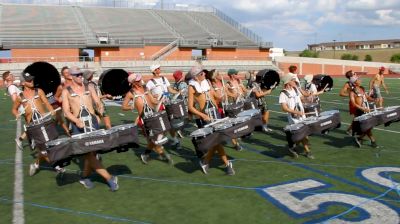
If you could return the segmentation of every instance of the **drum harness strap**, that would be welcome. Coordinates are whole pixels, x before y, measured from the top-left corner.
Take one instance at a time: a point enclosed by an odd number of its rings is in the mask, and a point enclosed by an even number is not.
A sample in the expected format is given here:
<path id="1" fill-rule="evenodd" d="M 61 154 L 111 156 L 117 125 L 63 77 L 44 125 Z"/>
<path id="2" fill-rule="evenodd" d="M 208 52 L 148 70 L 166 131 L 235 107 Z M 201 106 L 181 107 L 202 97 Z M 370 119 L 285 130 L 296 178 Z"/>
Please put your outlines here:
<path id="1" fill-rule="evenodd" d="M 84 103 L 83 100 L 83 96 L 86 95 L 90 95 L 89 88 L 88 90 L 88 85 L 84 85 L 85 89 L 85 92 L 81 95 L 78 94 L 74 92 L 70 86 L 67 87 L 67 89 L 72 97 L 79 97 L 80 103 L 80 107 L 79 114 L 78 118 L 84 123 L 84 133 L 88 133 L 96 130 L 95 129 L 93 126 L 92 117 L 87 107 Z"/>
<path id="2" fill-rule="evenodd" d="M 361 87 L 359 87 L 363 89 L 363 93 L 359 92 L 361 91 L 356 91 L 358 90 L 354 87 L 353 86 L 352 91 L 357 95 L 355 96 L 362 97 L 362 105 L 367 108 L 370 108 L 369 105 L 367 98 L 366 98 L 364 89 Z M 373 111 L 377 110 L 376 109 L 376 105 L 374 105 L 374 107 Z"/>
<path id="3" fill-rule="evenodd" d="M 27 101 L 28 105 L 24 108 L 26 111 L 26 107 L 29 105 L 31 106 L 32 114 L 32 122 L 35 123 L 40 123 L 43 118 L 41 114 L 37 108 L 34 102 L 34 100 L 39 98 L 38 91 L 37 87 L 36 89 L 35 87 L 35 93 L 33 98 L 31 99 L 27 99 L 23 94 L 23 92 L 20 93 L 21 102 L 24 103 L 26 103 Z"/>
<path id="4" fill-rule="evenodd" d="M 296 95 L 294 96 L 290 94 L 288 90 L 284 89 L 280 92 L 283 93 L 289 98 L 294 98 L 295 102 L 295 106 L 294 110 L 299 111 L 301 111 L 300 103 L 302 102 L 299 102 L 299 97 L 298 97 L 300 93 L 298 89 L 297 88 L 293 88 L 295 92 Z M 293 117 L 291 118 L 296 118 L 292 116 L 294 115 L 293 114 L 289 114 Z"/>

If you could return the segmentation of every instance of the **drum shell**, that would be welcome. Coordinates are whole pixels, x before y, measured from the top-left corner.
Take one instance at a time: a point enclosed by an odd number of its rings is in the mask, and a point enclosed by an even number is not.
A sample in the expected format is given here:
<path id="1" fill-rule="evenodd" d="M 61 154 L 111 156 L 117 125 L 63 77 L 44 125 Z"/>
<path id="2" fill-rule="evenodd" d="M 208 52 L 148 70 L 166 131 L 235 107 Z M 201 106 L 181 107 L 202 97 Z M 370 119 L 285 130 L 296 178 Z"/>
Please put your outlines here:
<path id="1" fill-rule="evenodd" d="M 267 89 L 267 90 L 271 89 L 272 86 L 278 86 L 280 82 L 280 79 L 279 74 L 277 71 L 268 69 L 262 69 L 264 70 L 260 70 L 256 75 L 256 82 L 259 83 L 262 89 Z"/>
<path id="2" fill-rule="evenodd" d="M 175 130 L 178 130 L 183 128 L 185 124 L 185 120 L 182 118 L 180 119 L 174 119 L 170 120 L 171 128 Z"/>
<path id="3" fill-rule="evenodd" d="M 399 121 L 400 117 L 400 107 L 396 107 L 398 108 L 393 108 L 393 110 L 383 110 L 382 112 L 382 116 L 379 118 L 382 120 L 378 123 L 388 124 L 387 123 Z"/>
<path id="4" fill-rule="evenodd" d="M 316 109 L 318 113 L 319 111 L 320 113 L 320 104 L 318 103 L 307 103 L 303 104 L 305 114 L 306 113 L 310 113 L 315 112 Z M 306 115 L 309 116 L 314 116 L 310 114 L 311 115 Z"/>
<path id="5" fill-rule="evenodd" d="M 65 140 L 67 141 L 61 143 L 57 145 L 51 146 L 46 145 L 47 147 L 47 155 L 49 159 L 51 165 L 55 164 L 59 161 L 69 158 L 72 156 L 72 150 L 71 145 L 69 140 Z"/>
<path id="6" fill-rule="evenodd" d="M 297 142 L 300 141 L 309 135 L 310 135 L 310 128 L 306 125 L 299 124 L 295 124 L 293 125 L 289 125 L 284 128 L 284 131 L 287 137 L 291 139 L 293 142 Z M 292 128 L 295 127 L 297 128 Z"/>
<path id="7" fill-rule="evenodd" d="M 228 128 L 218 131 L 220 134 L 229 138 L 227 142 L 229 142 L 230 139 L 234 138 L 238 138 L 248 135 L 254 131 L 254 127 L 252 119 L 248 120 L 243 122 L 244 123 L 239 123 Z"/>
<path id="8" fill-rule="evenodd" d="M 33 124 L 26 127 L 26 132 L 29 138 L 34 140 L 36 145 L 41 146 L 39 145 L 43 145 L 47 142 L 56 139 L 59 135 L 56 127 L 56 123 L 51 119 L 50 119 L 38 124 Z"/>
<path id="9" fill-rule="evenodd" d="M 246 99 L 244 103 L 243 110 L 256 109 L 258 109 L 258 100 L 254 98 L 250 98 Z"/>
<path id="10" fill-rule="evenodd" d="M 320 122 L 319 123 L 319 130 L 317 130 L 317 132 L 312 133 L 314 134 L 321 134 L 329 130 L 332 130 L 337 128 L 340 127 L 341 124 L 340 119 L 340 114 L 339 116 L 335 114 L 336 115 L 326 116 L 322 116 L 318 118 Z"/>
<path id="11" fill-rule="evenodd" d="M 369 119 L 359 120 L 355 120 L 353 123 L 353 127 L 352 125 L 353 132 L 360 133 L 364 133 L 370 129 L 378 125 L 378 122 L 377 117 L 371 116 L 367 118 Z"/>
<path id="12" fill-rule="evenodd" d="M 146 132 L 149 136 L 150 137 L 155 137 L 159 134 L 163 133 L 171 129 L 171 125 L 168 118 L 167 113 L 164 111 L 162 111 L 155 114 L 155 115 L 151 117 L 143 118 L 144 126 L 146 130 Z"/>
<path id="13" fill-rule="evenodd" d="M 244 107 L 243 103 L 235 103 L 233 104 L 229 104 L 225 106 L 225 116 L 230 117 L 236 117 L 239 113 L 243 111 L 243 105 Z"/>
<path id="14" fill-rule="evenodd" d="M 183 100 L 179 100 L 181 101 L 174 102 L 170 104 L 166 104 L 165 106 L 169 119 L 172 119 L 183 118 L 188 116 L 188 112 L 186 108 L 187 108 Z"/>
<path id="15" fill-rule="evenodd" d="M 318 91 L 320 91 L 324 89 L 326 85 L 328 85 L 326 89 L 326 91 L 328 91 L 332 89 L 333 85 L 333 79 L 328 75 L 324 74 L 320 74 L 318 75 L 314 75 L 312 82 L 315 83 L 316 86 Z"/>
<path id="16" fill-rule="evenodd" d="M 262 115 L 260 111 L 261 110 L 256 110 L 259 112 L 251 115 L 250 114 L 251 118 L 251 122 L 254 127 L 262 126 L 263 124 L 262 119 Z M 247 111 L 253 111 L 251 110 L 245 110 L 238 114 L 238 117 L 241 117 L 243 113 L 244 115 L 246 112 Z M 246 114 L 245 116 L 247 116 Z"/>
<path id="17" fill-rule="evenodd" d="M 105 133 L 100 133 L 100 131 L 94 131 L 98 133 L 96 133 L 90 132 L 87 136 L 83 135 L 82 138 L 72 138 L 71 140 L 72 144 L 72 152 L 74 155 L 78 155 L 85 154 L 91 152 L 103 150 L 108 151 L 118 146 L 118 141 L 117 143 L 118 138 L 102 130 Z"/>
<path id="18" fill-rule="evenodd" d="M 219 132 L 214 132 L 210 134 L 203 137 L 194 137 L 192 138 L 192 142 L 196 150 L 197 150 L 205 154 L 206 153 L 207 153 L 210 148 L 217 146 L 215 145 L 221 144 L 222 140 Z"/>
<path id="19" fill-rule="evenodd" d="M 139 145 L 138 146 L 139 141 L 138 136 L 137 126 L 123 127 L 126 125 L 120 125 L 112 127 L 112 129 L 117 130 L 118 138 L 117 142 L 119 146 L 130 145 L 134 145 L 138 147 Z"/>

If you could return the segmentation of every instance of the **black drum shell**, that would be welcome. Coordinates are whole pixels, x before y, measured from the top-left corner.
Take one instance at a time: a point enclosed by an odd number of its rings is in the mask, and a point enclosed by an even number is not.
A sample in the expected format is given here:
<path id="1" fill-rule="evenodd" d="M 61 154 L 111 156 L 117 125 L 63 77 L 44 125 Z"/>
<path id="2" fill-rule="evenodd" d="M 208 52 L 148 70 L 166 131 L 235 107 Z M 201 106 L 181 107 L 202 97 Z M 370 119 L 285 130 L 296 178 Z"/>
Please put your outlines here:
<path id="1" fill-rule="evenodd" d="M 235 103 L 231 104 L 225 105 L 225 116 L 228 117 L 233 117 L 231 118 L 238 116 L 236 115 L 243 111 L 243 108 L 244 104 L 242 103 Z"/>
<path id="2" fill-rule="evenodd" d="M 185 104 L 183 100 L 179 100 L 181 101 L 177 101 L 170 104 L 166 104 L 165 107 L 166 111 L 168 115 L 169 119 L 173 119 L 184 118 L 188 116 L 187 106 Z"/>
<path id="3" fill-rule="evenodd" d="M 333 80 L 329 75 L 323 74 L 317 74 L 319 75 L 314 75 L 313 78 L 312 82 L 316 85 L 318 91 L 320 91 L 324 89 L 326 85 L 328 85 L 326 89 L 327 92 L 333 88 Z"/>
<path id="4" fill-rule="evenodd" d="M 46 95 L 55 95 L 56 92 L 58 87 L 61 83 L 61 78 L 59 73 L 57 69 L 51 64 L 47 62 L 41 61 L 37 62 L 35 62 L 26 67 L 23 71 L 23 74 L 28 73 L 33 76 L 34 76 L 34 86 L 43 90 Z"/>
<path id="5" fill-rule="evenodd" d="M 122 69 L 108 69 L 101 74 L 98 82 L 100 89 L 103 94 L 109 94 L 112 96 L 125 96 L 125 95 L 131 88 L 131 86 L 129 82 L 128 83 L 128 79 L 129 73 Z"/>
<path id="6" fill-rule="evenodd" d="M 244 103 L 243 109 L 245 110 L 254 109 L 258 109 L 258 100 L 256 98 L 252 97 L 247 99 L 246 99 Z"/>
<path id="7" fill-rule="evenodd" d="M 280 82 L 280 79 L 279 74 L 277 71 L 270 69 L 263 69 L 258 72 L 256 76 L 256 82 L 259 83 L 262 89 L 266 89 L 268 90 L 272 88 L 274 86 L 278 86 Z"/>
<path id="8" fill-rule="evenodd" d="M 51 165 L 53 165 L 57 163 L 59 163 L 59 161 L 68 160 L 72 155 L 72 146 L 68 140 L 57 145 L 50 147 L 47 148 L 47 155 L 49 159 Z"/>
<path id="9" fill-rule="evenodd" d="M 171 129 L 171 125 L 169 121 L 167 113 L 164 111 L 163 111 L 156 113 L 155 116 L 154 116 L 143 118 L 144 127 L 148 136 L 151 137 L 155 137 L 159 134 L 161 134 Z M 163 122 L 164 126 L 164 129 L 160 123 L 159 122 Z M 149 134 L 152 133 L 151 135 Z"/>
<path id="10" fill-rule="evenodd" d="M 47 142 L 56 139 L 59 135 L 57 130 L 55 121 L 52 119 L 48 119 L 50 120 L 46 120 L 39 124 L 34 124 L 26 126 L 26 132 L 29 139 L 33 139 L 34 140 L 36 145 L 38 146 L 42 146 Z M 43 127 L 45 132 L 46 132 L 48 139 L 45 138 L 42 131 L 42 127 Z"/>
<path id="11" fill-rule="evenodd" d="M 196 150 L 201 152 L 204 154 L 206 154 L 210 148 L 217 146 L 215 145 L 221 144 L 221 138 L 220 133 L 216 132 L 214 132 L 204 137 L 194 137 L 192 138 L 192 142 Z"/>
<path id="12" fill-rule="evenodd" d="M 289 138 L 294 142 L 298 142 L 302 140 L 309 135 L 310 135 L 310 128 L 306 125 L 302 125 L 301 127 L 300 125 L 298 129 L 286 130 L 284 130 L 285 134 L 286 134 L 287 138 Z"/>

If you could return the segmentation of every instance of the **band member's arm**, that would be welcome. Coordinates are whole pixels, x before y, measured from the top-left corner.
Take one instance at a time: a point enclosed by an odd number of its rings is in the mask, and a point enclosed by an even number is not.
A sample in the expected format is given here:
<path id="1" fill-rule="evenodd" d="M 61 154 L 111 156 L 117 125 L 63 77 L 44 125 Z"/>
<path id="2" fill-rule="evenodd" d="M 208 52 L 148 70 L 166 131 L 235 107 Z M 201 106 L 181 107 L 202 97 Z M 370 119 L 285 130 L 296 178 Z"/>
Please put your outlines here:
<path id="1" fill-rule="evenodd" d="M 104 111 L 104 107 L 98 95 L 97 94 L 95 89 L 93 85 L 89 85 L 88 88 L 91 95 L 92 99 L 96 106 L 96 107 L 100 113 L 103 113 Z"/>
<path id="2" fill-rule="evenodd" d="M 53 108 L 48 101 L 48 99 L 46 97 L 44 92 L 42 91 L 44 90 L 38 89 L 38 94 L 42 102 L 45 106 L 49 112 L 51 112 L 52 115 L 55 115 L 55 112 Z"/>
<path id="3" fill-rule="evenodd" d="M 303 96 L 305 97 L 312 96 L 312 93 L 311 93 L 300 88 L 297 88 L 300 92 L 302 95 Z"/>
<path id="4" fill-rule="evenodd" d="M 145 94 L 147 97 L 148 95 L 148 98 L 151 104 L 156 105 L 160 103 L 154 96 L 153 98 L 153 95 L 146 93 Z"/>
<path id="5" fill-rule="evenodd" d="M 68 96 L 69 93 L 67 89 L 63 89 L 62 94 L 63 101 L 62 102 L 62 108 L 64 112 L 66 118 L 70 120 L 71 122 L 75 123 L 77 127 L 82 128 L 84 127 L 84 123 L 79 119 L 72 114 L 71 111 L 71 107 Z"/>
<path id="6" fill-rule="evenodd" d="M 349 90 L 348 92 L 349 87 L 348 83 L 345 83 L 341 90 L 340 89 L 339 95 L 343 97 L 348 97 L 349 95 Z"/>
<path id="7" fill-rule="evenodd" d="M 129 105 L 129 103 L 131 100 L 135 100 L 134 99 L 133 95 L 129 90 L 127 94 L 126 94 L 121 106 L 121 109 L 125 111 L 133 110 L 134 108 L 133 109 L 131 105 Z"/>
<path id="8" fill-rule="evenodd" d="M 195 91 L 193 87 L 191 85 L 188 89 L 188 108 L 191 113 L 196 115 L 206 121 L 209 121 L 210 119 L 207 115 L 197 110 L 194 105 L 194 97 Z"/>
<path id="9" fill-rule="evenodd" d="M 376 75 L 372 78 L 371 79 L 369 83 L 369 91 L 371 92 L 373 88 L 373 85 L 375 81 L 377 78 L 378 74 Z"/>
<path id="10" fill-rule="evenodd" d="M 226 88 L 227 86 L 225 93 L 226 91 L 226 95 L 229 97 L 236 99 L 238 97 L 238 93 L 233 91 L 233 87 L 231 86 L 230 82 L 228 82 Z"/>
<path id="11" fill-rule="evenodd" d="M 17 119 L 19 118 L 21 114 L 20 115 L 18 109 L 21 104 L 21 100 L 17 97 L 13 104 L 12 109 L 12 113 L 16 118 Z"/>
<path id="12" fill-rule="evenodd" d="M 281 103 L 281 107 L 284 112 L 286 112 L 297 115 L 302 116 L 304 115 L 304 112 L 290 109 L 287 104 L 288 103 Z"/>
<path id="13" fill-rule="evenodd" d="M 267 89 L 263 89 L 260 91 L 255 90 L 253 91 L 255 94 L 256 98 L 261 98 L 267 95 L 271 94 L 272 90 L 273 89 L 265 90 Z"/>
<path id="14" fill-rule="evenodd" d="M 167 87 L 169 92 L 173 94 L 176 94 L 180 92 L 176 90 L 170 86 Z"/>
<path id="15" fill-rule="evenodd" d="M 13 93 L 10 97 L 11 97 L 13 103 L 14 102 L 18 99 L 18 94 L 17 93 Z"/>
<path id="16" fill-rule="evenodd" d="M 245 94 L 246 94 L 248 90 L 247 89 L 242 83 L 240 83 L 239 88 L 243 89 L 242 90 L 242 93 Z"/>
<path id="17" fill-rule="evenodd" d="M 387 87 L 384 81 L 384 79 L 382 76 L 382 85 L 384 88 L 386 93 L 389 94 L 388 88 Z"/>
<path id="18" fill-rule="evenodd" d="M 61 94 L 62 96 L 62 89 L 63 89 L 61 85 L 60 84 L 57 88 L 56 92 L 54 96 L 57 102 L 61 103 L 62 101 Z"/>
<path id="19" fill-rule="evenodd" d="M 358 105 L 355 99 L 356 95 L 354 92 L 350 92 L 350 100 L 351 104 L 355 106 L 358 109 L 363 111 L 364 112 L 368 112 L 370 111 L 369 108 L 363 107 L 360 105 Z"/>

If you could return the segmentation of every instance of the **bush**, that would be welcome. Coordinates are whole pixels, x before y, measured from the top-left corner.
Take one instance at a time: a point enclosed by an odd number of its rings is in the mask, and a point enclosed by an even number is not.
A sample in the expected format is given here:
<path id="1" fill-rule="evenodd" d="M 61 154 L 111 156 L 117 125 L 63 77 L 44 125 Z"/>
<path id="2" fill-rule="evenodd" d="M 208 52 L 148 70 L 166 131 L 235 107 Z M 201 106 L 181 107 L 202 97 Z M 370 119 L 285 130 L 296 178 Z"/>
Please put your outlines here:
<path id="1" fill-rule="evenodd" d="M 342 60 L 356 60 L 356 61 L 360 58 L 356 55 L 348 54 L 343 54 L 341 57 Z"/>
<path id="2" fill-rule="evenodd" d="M 365 61 L 373 61 L 372 56 L 368 54 L 365 56 L 364 62 Z"/>
<path id="3" fill-rule="evenodd" d="M 304 50 L 298 55 L 301 57 L 306 57 L 317 58 L 319 57 L 319 53 L 314 51 L 308 50 Z"/>
<path id="4" fill-rule="evenodd" d="M 391 57 L 390 61 L 394 63 L 400 63 L 400 53 L 396 53 L 398 54 L 393 54 Z"/>

